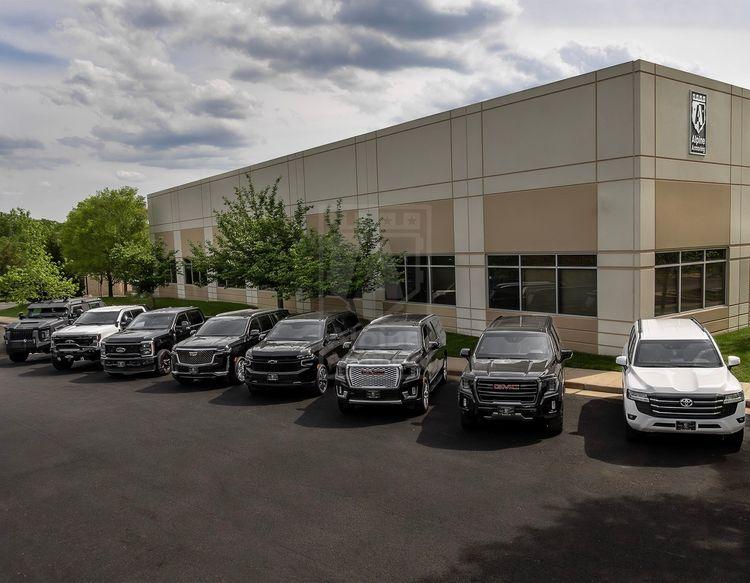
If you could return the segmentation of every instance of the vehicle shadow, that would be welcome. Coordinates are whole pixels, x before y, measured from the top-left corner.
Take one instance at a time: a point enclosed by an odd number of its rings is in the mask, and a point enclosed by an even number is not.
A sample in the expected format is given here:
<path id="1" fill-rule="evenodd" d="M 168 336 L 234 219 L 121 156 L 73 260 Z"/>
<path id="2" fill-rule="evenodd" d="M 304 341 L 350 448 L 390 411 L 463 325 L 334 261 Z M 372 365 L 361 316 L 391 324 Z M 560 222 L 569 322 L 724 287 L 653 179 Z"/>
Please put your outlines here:
<path id="1" fill-rule="evenodd" d="M 0 359 L 0 368 L 16 368 L 21 369 L 28 366 L 39 365 L 45 364 L 51 366 L 50 362 L 51 362 L 49 354 L 39 354 L 37 355 L 30 355 L 26 361 L 21 363 L 14 363 L 4 354 Z"/>
<path id="2" fill-rule="evenodd" d="M 208 402 L 215 405 L 231 406 L 260 407 L 292 403 L 301 402 L 314 398 L 311 389 L 293 387 L 289 388 L 281 388 L 269 390 L 255 390 L 251 396 L 245 383 L 228 387 L 223 393 Z"/>
<path id="3" fill-rule="evenodd" d="M 215 390 L 227 386 L 220 380 L 208 380 L 194 383 L 190 385 L 183 385 L 169 375 L 163 376 L 144 377 L 149 378 L 154 382 L 149 385 L 138 389 L 134 392 L 144 394 L 171 394 L 196 393 Z M 117 382 L 121 382 L 121 378 L 114 378 L 110 380 Z M 129 377 L 122 377 L 127 379 Z"/>
<path id="4" fill-rule="evenodd" d="M 305 427 L 329 429 L 342 429 L 366 427 L 404 422 L 415 418 L 414 412 L 399 406 L 382 406 L 378 405 L 366 407 L 359 407 L 344 415 L 339 411 L 333 387 L 331 387 L 324 396 L 314 399 L 305 409 L 299 409 L 302 413 L 295 422 L 298 425 Z"/>
<path id="5" fill-rule="evenodd" d="M 587 401 L 581 408 L 576 435 L 583 436 L 586 455 L 590 458 L 621 466 L 654 467 L 672 468 L 722 463 L 727 460 L 727 454 L 720 437 L 707 435 L 644 434 L 637 442 L 627 442 L 622 409 L 622 401 L 618 399 L 593 399 Z"/>
<path id="6" fill-rule="evenodd" d="M 545 508 L 545 520 L 542 524 L 526 525 L 510 533 L 507 539 L 490 542 L 483 541 L 463 547 L 456 562 L 442 571 L 422 578 L 423 582 L 436 583 L 460 581 L 496 581 L 537 582 L 543 579 L 549 581 L 647 581 L 680 582 L 686 579 L 694 581 L 745 581 L 750 565 L 747 536 L 747 504 L 717 492 L 715 499 L 668 494 L 646 499 L 624 496 L 587 499 L 564 507 Z"/>

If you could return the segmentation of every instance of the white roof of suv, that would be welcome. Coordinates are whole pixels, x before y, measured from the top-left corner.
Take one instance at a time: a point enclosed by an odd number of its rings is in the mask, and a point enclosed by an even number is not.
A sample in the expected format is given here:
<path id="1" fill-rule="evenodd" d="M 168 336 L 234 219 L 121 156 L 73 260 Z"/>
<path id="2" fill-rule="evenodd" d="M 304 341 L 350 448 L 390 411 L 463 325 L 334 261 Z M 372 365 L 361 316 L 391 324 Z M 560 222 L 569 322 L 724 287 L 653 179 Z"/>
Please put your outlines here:
<path id="1" fill-rule="evenodd" d="M 102 312 L 110 312 L 114 311 L 118 312 L 123 310 L 139 308 L 143 307 L 139 305 L 117 305 L 115 306 L 105 306 L 94 308 L 88 311 L 97 313 Z"/>
<path id="2" fill-rule="evenodd" d="M 640 333 L 641 339 L 666 340 L 682 340 L 705 339 L 708 334 L 702 326 L 691 319 L 679 318 L 672 318 L 668 319 L 644 319 L 640 321 Z"/>

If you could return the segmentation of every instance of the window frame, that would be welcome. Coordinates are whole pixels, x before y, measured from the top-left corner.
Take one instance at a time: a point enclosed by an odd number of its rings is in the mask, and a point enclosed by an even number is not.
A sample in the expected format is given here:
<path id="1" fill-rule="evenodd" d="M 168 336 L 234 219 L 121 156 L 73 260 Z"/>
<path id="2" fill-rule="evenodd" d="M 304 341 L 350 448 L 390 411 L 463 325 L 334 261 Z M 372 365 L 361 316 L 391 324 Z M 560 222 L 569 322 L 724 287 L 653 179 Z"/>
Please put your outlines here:
<path id="1" fill-rule="evenodd" d="M 677 311 L 656 315 L 654 317 L 668 317 L 676 314 L 689 313 L 718 307 L 727 306 L 729 263 L 729 249 L 725 247 L 707 247 L 696 249 L 666 249 L 655 252 L 654 273 L 656 278 L 656 270 L 677 268 Z M 682 311 L 682 266 L 702 266 L 701 290 L 702 294 L 702 307 Z M 707 266 L 714 264 L 724 264 L 724 298 L 722 303 L 710 306 L 706 306 L 706 282 Z M 678 253 L 678 263 L 657 264 L 656 256 L 669 253 Z M 683 253 L 693 253 L 702 252 L 703 260 L 683 261 Z M 707 254 L 712 251 L 724 251 L 724 257 L 719 259 L 707 259 Z M 654 311 L 656 310 L 657 294 L 655 289 L 653 299 Z"/>
<path id="2" fill-rule="evenodd" d="M 403 299 L 389 299 L 387 296 L 387 287 L 386 291 L 385 301 L 392 302 L 397 302 L 443 306 L 457 306 L 455 295 L 456 295 L 455 254 L 451 253 L 435 253 L 431 254 L 403 254 L 395 255 L 394 257 L 402 260 L 397 263 L 396 270 L 403 276 L 403 280 L 397 285 L 403 286 Z M 453 292 L 454 298 L 453 303 L 438 303 L 431 301 L 433 298 L 433 268 L 448 268 L 452 269 L 453 275 Z M 409 300 L 409 289 L 407 277 L 407 269 L 412 268 L 422 268 L 426 268 L 427 274 L 427 283 L 426 296 L 429 301 L 425 302 Z M 435 263 L 434 259 L 450 258 L 452 261 Z M 413 258 L 410 263 L 409 258 Z"/>

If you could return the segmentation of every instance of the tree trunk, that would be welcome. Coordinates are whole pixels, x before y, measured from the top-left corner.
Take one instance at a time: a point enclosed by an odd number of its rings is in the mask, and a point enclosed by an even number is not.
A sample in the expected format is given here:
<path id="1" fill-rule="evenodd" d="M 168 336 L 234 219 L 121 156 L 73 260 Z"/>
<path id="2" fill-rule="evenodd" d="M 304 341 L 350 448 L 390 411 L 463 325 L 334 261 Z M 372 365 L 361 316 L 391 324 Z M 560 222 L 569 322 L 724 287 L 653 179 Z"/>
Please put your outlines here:
<path id="1" fill-rule="evenodd" d="M 128 292 L 128 286 L 127 282 L 124 281 L 123 283 L 123 287 L 124 295 L 127 296 Z"/>
<path id="2" fill-rule="evenodd" d="M 108 295 L 109 299 L 114 297 L 113 291 L 114 281 L 113 277 L 111 273 L 107 273 L 106 275 L 108 286 Z"/>
<path id="3" fill-rule="evenodd" d="M 283 309 L 284 307 L 284 299 L 277 291 L 277 308 L 279 309 Z"/>

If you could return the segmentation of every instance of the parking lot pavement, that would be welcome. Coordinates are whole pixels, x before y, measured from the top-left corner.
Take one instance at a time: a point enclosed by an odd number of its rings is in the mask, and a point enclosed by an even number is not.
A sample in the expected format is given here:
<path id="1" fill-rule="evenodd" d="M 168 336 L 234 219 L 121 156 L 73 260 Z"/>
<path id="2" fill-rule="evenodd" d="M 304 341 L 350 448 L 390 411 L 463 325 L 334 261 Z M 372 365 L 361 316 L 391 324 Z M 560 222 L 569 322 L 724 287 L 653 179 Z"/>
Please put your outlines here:
<path id="1" fill-rule="evenodd" d="M 94 367 L 78 364 L 70 373 L 57 373 L 43 357 L 19 366 L 0 359 L 0 578 L 4 581 L 134 581 L 381 580 L 471 581 L 744 580 L 750 570 L 750 443 L 741 454 L 727 455 L 713 439 L 650 439 L 635 445 L 625 442 L 619 400 L 567 396 L 565 432 L 550 439 L 529 427 L 494 425 L 466 435 L 458 426 L 454 382 L 441 387 L 425 417 L 382 408 L 341 417 L 332 394 L 316 400 L 297 390 L 261 395 L 251 401 L 244 387 L 183 387 L 164 377 L 112 381 Z"/>

